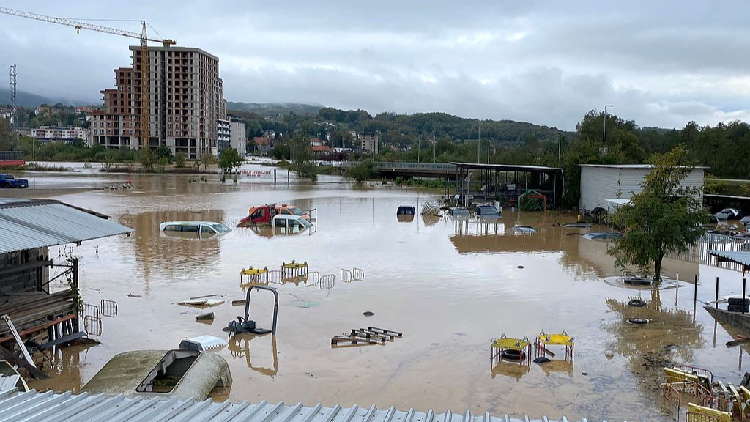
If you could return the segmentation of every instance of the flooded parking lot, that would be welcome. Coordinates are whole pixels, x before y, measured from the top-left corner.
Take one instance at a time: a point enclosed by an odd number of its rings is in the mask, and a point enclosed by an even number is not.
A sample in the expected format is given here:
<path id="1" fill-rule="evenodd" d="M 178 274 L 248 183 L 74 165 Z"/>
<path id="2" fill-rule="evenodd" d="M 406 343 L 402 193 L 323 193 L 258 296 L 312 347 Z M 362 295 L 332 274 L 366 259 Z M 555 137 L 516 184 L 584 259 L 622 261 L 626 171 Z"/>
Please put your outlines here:
<path id="1" fill-rule="evenodd" d="M 699 299 L 713 300 L 715 276 L 723 277 L 722 295 L 741 292 L 740 273 L 688 262 L 666 260 L 665 273 L 671 278 L 658 290 L 623 285 L 606 250 L 607 243 L 582 239 L 583 230 L 562 228 L 559 224 L 576 220 L 573 214 L 504 212 L 501 221 L 485 224 L 434 217 L 396 218 L 399 205 L 419 206 L 436 195 L 388 186 L 357 187 L 337 177 L 324 176 L 315 184 L 286 183 L 286 175 L 280 169 L 276 186 L 270 175 L 221 184 L 214 175 L 208 182 L 191 181 L 195 176 L 64 174 L 35 173 L 33 188 L 13 195 L 50 197 L 107 214 L 118 222 L 136 230 L 132 236 L 94 240 L 73 248 L 72 253 L 81 257 L 81 288 L 85 303 L 113 300 L 118 304 L 118 316 L 103 319 L 101 346 L 58 350 L 54 363 L 57 375 L 46 381 L 33 383 L 34 388 L 79 389 L 117 352 L 140 349 L 176 347 L 183 338 L 201 335 L 228 337 L 221 329 L 244 311 L 230 301 L 244 298 L 239 271 L 250 266 L 278 269 L 284 261 L 307 262 L 311 271 L 338 276 L 332 288 L 291 283 L 278 286 L 281 299 L 277 336 L 241 336 L 217 352 L 229 362 L 234 382 L 230 390 L 216 392 L 215 399 L 333 404 L 481 412 L 604 420 L 662 420 L 669 415 L 658 392 L 662 366 L 674 361 L 710 368 L 720 380 L 738 383 L 746 370 L 747 350 L 723 346 L 732 337 L 700 307 L 693 313 L 693 284 L 683 282 L 700 275 Z M 174 220 L 210 220 L 234 227 L 252 205 L 288 203 L 317 211 L 316 232 L 282 235 L 240 227 L 223 236 L 199 240 L 165 236 L 159 232 L 159 223 Z M 489 340 L 502 335 L 535 338 L 541 332 L 566 332 L 576 338 L 573 362 L 556 359 L 546 364 L 490 363 Z M 331 347 L 331 337 L 368 325 L 404 332 L 404 337 L 384 346 Z M 217 315 L 213 323 L 196 322 L 195 316 L 205 310 L 177 305 L 183 299 L 210 294 L 227 302 L 209 309 Z M 270 326 L 272 301 L 259 293 L 250 310 L 261 326 Z M 341 269 L 364 269 L 364 281 L 341 282 Z M 131 179 L 133 190 L 88 190 Z M 511 227 L 516 223 L 534 226 L 536 234 L 515 235 Z M 646 308 L 627 307 L 628 298 L 639 295 L 649 303 Z M 650 318 L 647 325 L 629 324 L 627 318 Z"/>

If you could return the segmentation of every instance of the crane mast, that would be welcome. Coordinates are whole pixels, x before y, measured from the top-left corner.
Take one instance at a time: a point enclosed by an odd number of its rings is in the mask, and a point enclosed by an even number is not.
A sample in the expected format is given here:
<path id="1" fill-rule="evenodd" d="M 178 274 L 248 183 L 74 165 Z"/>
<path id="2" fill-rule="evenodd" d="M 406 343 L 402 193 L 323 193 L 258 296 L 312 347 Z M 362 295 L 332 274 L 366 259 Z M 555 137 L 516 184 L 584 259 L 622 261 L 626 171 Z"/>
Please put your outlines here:
<path id="1" fill-rule="evenodd" d="M 177 44 L 174 40 L 149 38 L 146 29 L 146 22 L 142 20 L 142 28 L 141 33 L 132 32 L 104 26 L 62 18 L 45 15 L 3 7 L 0 7 L 0 13 L 14 16 L 73 27 L 77 33 L 81 30 L 89 30 L 97 32 L 137 39 L 140 39 L 140 64 L 141 70 L 140 111 L 141 131 L 140 135 L 141 143 L 141 148 L 145 149 L 149 148 L 150 124 L 150 79 L 148 53 L 148 42 L 154 42 L 161 43 L 166 47 Z"/>

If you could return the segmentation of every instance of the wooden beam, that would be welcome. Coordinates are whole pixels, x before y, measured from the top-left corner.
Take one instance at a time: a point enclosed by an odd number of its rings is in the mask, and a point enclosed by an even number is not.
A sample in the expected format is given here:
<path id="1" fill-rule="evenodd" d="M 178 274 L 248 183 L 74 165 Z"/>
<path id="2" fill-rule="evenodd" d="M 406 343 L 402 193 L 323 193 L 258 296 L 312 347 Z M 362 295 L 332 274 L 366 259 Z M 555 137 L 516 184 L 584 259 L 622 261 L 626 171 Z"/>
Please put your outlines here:
<path id="1" fill-rule="evenodd" d="M 77 314 L 71 314 L 58 318 L 52 321 L 23 330 L 19 332 L 19 336 L 23 336 L 40 331 L 64 321 L 67 321 L 75 318 Z M 0 343 L 13 339 L 13 335 L 7 335 L 0 338 Z"/>
<path id="2" fill-rule="evenodd" d="M 35 367 L 31 365 L 23 359 L 17 357 L 9 350 L 1 346 L 0 347 L 0 356 L 9 361 L 28 370 L 31 375 L 35 378 L 41 380 L 49 378 L 45 373 Z"/>

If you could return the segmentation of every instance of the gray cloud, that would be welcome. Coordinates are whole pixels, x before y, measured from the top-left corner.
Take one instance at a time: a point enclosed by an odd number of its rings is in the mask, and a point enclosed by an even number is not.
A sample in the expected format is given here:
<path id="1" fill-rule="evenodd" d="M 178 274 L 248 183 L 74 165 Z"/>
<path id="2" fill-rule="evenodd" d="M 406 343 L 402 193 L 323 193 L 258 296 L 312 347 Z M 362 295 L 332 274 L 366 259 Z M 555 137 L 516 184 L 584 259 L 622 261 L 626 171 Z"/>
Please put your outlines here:
<path id="1" fill-rule="evenodd" d="M 202 2 L 191 0 L 178 3 L 132 1 L 125 9 L 112 2 L 80 1 L 72 8 L 69 3 L 32 0 L 6 6 L 72 18 L 145 19 L 165 37 L 176 39 L 180 45 L 197 46 L 220 57 L 226 97 L 232 101 L 318 103 L 337 107 L 400 112 L 442 111 L 469 117 L 523 120 L 572 130 L 587 110 L 614 103 L 614 112 L 643 126 L 679 127 L 692 119 L 702 124 L 750 117 L 747 101 L 750 85 L 745 69 L 749 68 L 750 29 L 743 20 L 750 6 L 740 0 L 715 3 L 692 1 L 597 1 L 451 2 L 447 1 L 309 2 Z M 74 29 L 0 15 L 0 66 L 19 63 L 19 88 L 36 93 L 96 100 L 100 90 L 113 85 L 113 68 L 130 63 L 128 45 L 137 41 L 90 32 L 76 35 Z M 108 25 L 139 32 L 139 22 L 103 22 Z"/>

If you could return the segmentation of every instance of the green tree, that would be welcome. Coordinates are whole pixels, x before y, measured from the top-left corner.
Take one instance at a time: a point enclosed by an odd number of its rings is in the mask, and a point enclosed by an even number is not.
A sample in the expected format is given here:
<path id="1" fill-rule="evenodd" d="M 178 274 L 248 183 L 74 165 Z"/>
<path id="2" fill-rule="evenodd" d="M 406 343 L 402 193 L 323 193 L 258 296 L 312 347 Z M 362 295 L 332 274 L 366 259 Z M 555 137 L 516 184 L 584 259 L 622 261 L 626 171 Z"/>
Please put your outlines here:
<path id="1" fill-rule="evenodd" d="M 239 154 L 236 149 L 232 148 L 225 148 L 220 152 L 219 161 L 219 166 L 223 172 L 228 172 L 235 168 L 240 166 L 243 162 L 242 158 Z"/>
<path id="2" fill-rule="evenodd" d="M 201 164 L 204 166 L 204 171 L 206 171 L 208 166 L 214 163 L 215 162 L 215 158 L 212 154 L 208 153 L 204 153 L 199 162 Z"/>
<path id="3" fill-rule="evenodd" d="M 185 154 L 181 152 L 178 152 L 175 156 L 175 167 L 178 168 L 183 168 L 185 167 L 186 159 Z"/>
<path id="4" fill-rule="evenodd" d="M 3 118 L 0 118 L 0 151 L 7 151 L 11 150 L 13 144 L 12 139 L 12 134 L 11 127 L 9 121 Z"/>
<path id="5" fill-rule="evenodd" d="M 297 172 L 298 177 L 306 177 L 315 180 L 317 177 L 316 169 L 314 164 L 311 160 L 312 156 L 308 137 L 303 135 L 295 135 L 290 141 L 290 148 L 292 159 L 291 169 Z"/>
<path id="6" fill-rule="evenodd" d="M 166 159 L 168 164 L 172 162 L 173 161 L 173 157 L 172 152 L 170 148 L 166 146 L 161 146 L 157 148 L 155 152 L 156 158 L 160 160 L 160 159 L 164 158 Z"/>
<path id="7" fill-rule="evenodd" d="M 156 162 L 156 157 L 154 153 L 150 148 L 146 148 L 146 149 L 141 151 L 140 158 L 140 162 L 144 170 L 152 170 L 154 165 Z"/>
<path id="8" fill-rule="evenodd" d="M 354 179 L 358 182 L 362 182 L 370 179 L 377 178 L 379 172 L 378 171 L 373 160 L 368 158 L 358 163 L 356 166 L 347 169 L 346 176 Z"/>
<path id="9" fill-rule="evenodd" d="M 614 224 L 624 228 L 624 236 L 607 252 L 615 257 L 617 266 L 623 268 L 629 265 L 636 265 L 642 273 L 649 273 L 649 267 L 653 264 L 653 278 L 657 283 L 661 280 L 662 261 L 666 254 L 683 252 L 696 243 L 703 233 L 702 223 L 707 222 L 708 216 L 697 197 L 700 193 L 700 188 L 682 186 L 681 183 L 694 168 L 687 160 L 687 152 L 684 146 L 680 145 L 667 154 L 653 156 L 652 160 L 654 167 L 641 185 L 642 191 L 632 196 L 630 203 L 619 208 L 613 215 Z"/>

